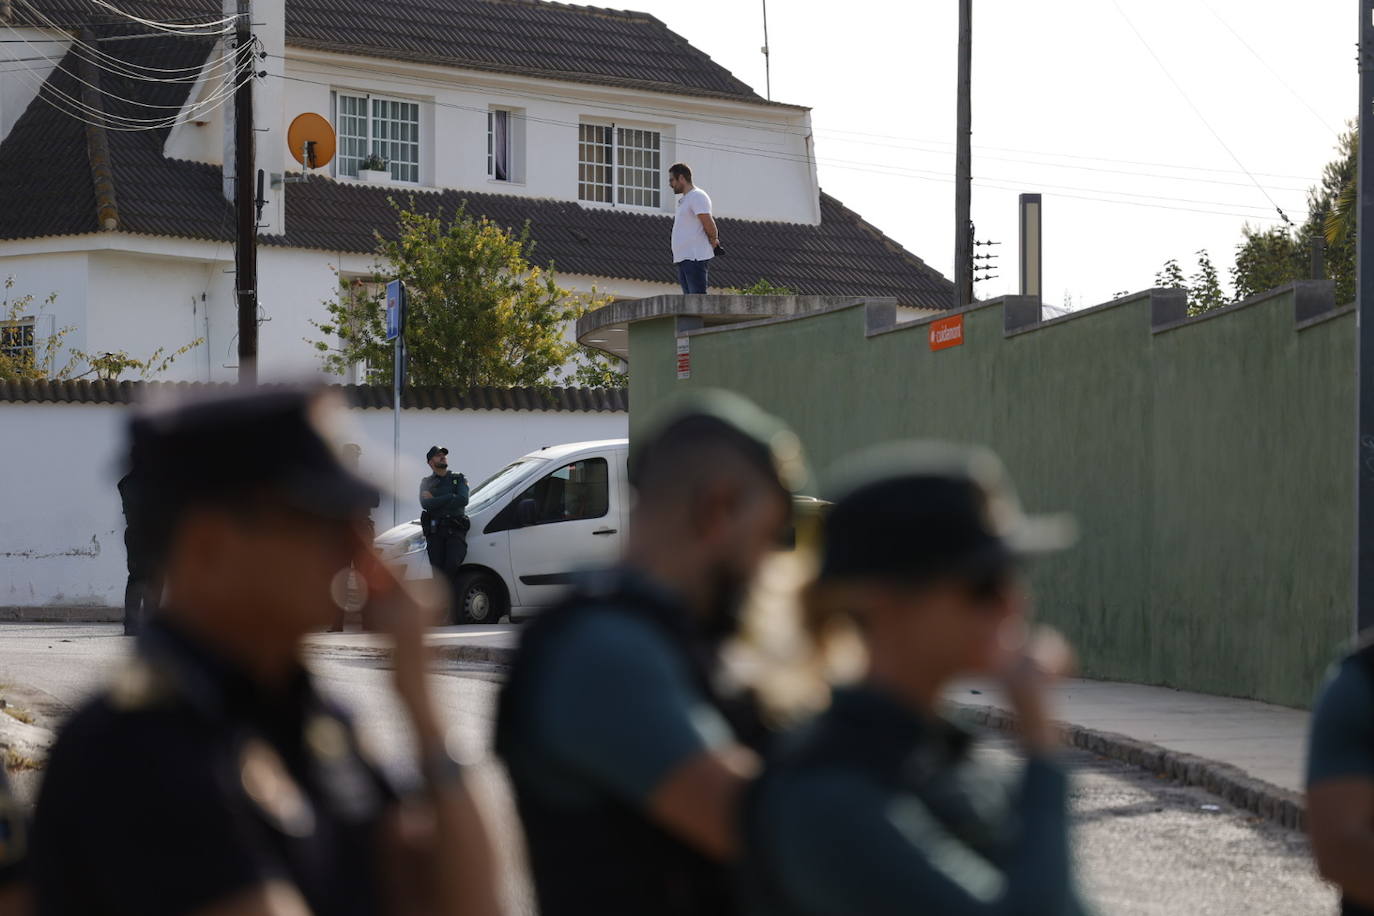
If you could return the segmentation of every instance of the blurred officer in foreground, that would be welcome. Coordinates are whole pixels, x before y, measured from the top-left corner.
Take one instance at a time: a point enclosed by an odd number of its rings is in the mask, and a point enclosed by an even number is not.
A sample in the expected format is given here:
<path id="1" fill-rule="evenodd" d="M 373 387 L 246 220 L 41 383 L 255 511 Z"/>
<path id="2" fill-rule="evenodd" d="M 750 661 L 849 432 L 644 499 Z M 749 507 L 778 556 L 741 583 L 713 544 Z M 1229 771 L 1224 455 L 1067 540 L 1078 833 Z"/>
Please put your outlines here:
<path id="1" fill-rule="evenodd" d="M 1050 678 L 1070 662 L 1063 640 L 1047 640 L 1040 663 L 1016 644 L 1025 622 L 1017 560 L 1025 552 L 1064 546 L 1071 534 L 1067 520 L 1024 517 L 996 459 L 989 452 L 911 444 L 859 459 L 826 520 L 819 578 L 806 592 L 807 619 L 821 635 L 845 618 L 854 623 L 869 661 L 857 685 L 836 692 L 829 710 L 785 740 L 751 795 L 746 833 L 748 910 L 768 916 L 845 913 L 959 916 L 1014 913 L 1065 916 L 1081 912 L 1071 875 L 1064 772 L 1051 759 L 1058 740 L 1046 706 Z M 939 714 L 942 692 L 953 678 L 974 673 L 997 673 L 1020 720 L 1020 742 L 1028 761 L 1018 786 L 1009 786 L 970 756 L 971 737 Z"/>
<path id="2" fill-rule="evenodd" d="M 466 516 L 466 509 L 469 499 L 469 484 L 462 473 L 450 473 L 448 461 L 448 449 L 436 445 L 429 449 L 426 458 L 432 474 L 424 478 L 420 485 L 420 502 L 423 510 L 422 527 L 426 536 L 427 552 L 434 578 L 448 583 L 452 600 L 457 600 L 457 578 L 467 553 L 466 537 L 470 524 Z"/>
<path id="3" fill-rule="evenodd" d="M 139 514 L 140 506 L 137 496 L 138 482 L 132 470 L 119 479 L 117 486 L 126 523 L 124 539 L 128 574 L 126 584 L 123 622 L 125 635 L 137 635 L 142 625 L 150 620 L 156 609 L 161 596 L 162 582 L 145 543 L 146 527 Z"/>
<path id="4" fill-rule="evenodd" d="M 0 753 L 0 916 L 29 916 L 31 900 L 25 876 L 25 864 L 27 849 L 27 829 L 26 819 L 18 800 L 12 792 L 6 777 L 4 757 Z"/>
<path id="5" fill-rule="evenodd" d="M 791 488 L 804 474 L 798 438 L 746 401 L 715 393 L 673 410 L 634 450 L 629 473 L 637 491 L 623 567 L 587 577 L 564 604 L 541 615 L 528 627 L 502 696 L 497 725 L 497 749 L 508 765 L 525 831 L 536 892 L 542 916 L 566 914 L 726 914 L 735 912 L 728 866 L 739 852 L 737 813 L 742 791 L 757 772 L 757 756 L 740 738 L 759 734 L 756 724 L 717 691 L 718 642 L 735 630 L 739 606 L 759 565 L 787 527 Z"/>
<path id="6" fill-rule="evenodd" d="M 459 914 L 495 912 L 491 856 L 482 823 L 444 739 L 425 679 L 424 625 L 433 609 L 404 589 L 373 556 L 360 523 L 378 490 L 342 466 L 328 431 L 344 420 L 332 400 L 298 391 L 227 396 L 137 417 L 131 427 L 133 468 L 159 484 L 142 493 L 150 543 L 166 574 L 167 603 L 140 636 L 137 655 L 106 692 L 81 708 L 63 728 L 49 760 L 35 815 L 31 864 L 40 913 L 50 916 L 197 914 L 220 916 L 291 916 L 409 912 Z M 425 793 L 417 802 L 430 828 L 422 831 L 402 817 L 397 797 L 359 747 L 353 727 L 342 711 L 318 693 L 301 660 L 301 638 L 329 623 L 336 611 L 330 588 L 339 589 L 350 564 L 357 564 L 379 620 L 395 639 L 395 690 L 414 730 Z"/>
<path id="7" fill-rule="evenodd" d="M 1323 688 L 1313 712 L 1307 767 L 1307 822 L 1313 850 L 1320 874 L 1342 891 L 1344 916 L 1374 916 L 1374 644 L 1368 642 L 1341 663 Z"/>

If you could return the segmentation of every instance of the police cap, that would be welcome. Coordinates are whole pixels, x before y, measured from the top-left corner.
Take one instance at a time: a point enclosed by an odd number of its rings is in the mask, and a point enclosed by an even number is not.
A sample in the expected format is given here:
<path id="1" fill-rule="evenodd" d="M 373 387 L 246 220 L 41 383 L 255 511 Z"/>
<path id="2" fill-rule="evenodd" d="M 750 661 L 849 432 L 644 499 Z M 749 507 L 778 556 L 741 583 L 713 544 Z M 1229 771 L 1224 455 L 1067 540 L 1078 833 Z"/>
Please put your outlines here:
<path id="1" fill-rule="evenodd" d="M 986 449 L 931 442 L 902 442 L 864 452 L 840 464 L 828 493 L 834 503 L 825 519 L 820 580 L 825 581 L 878 578 L 920 584 L 948 577 L 973 576 L 1002 573 L 1023 556 L 1065 548 L 1075 540 L 1075 525 L 1069 515 L 1031 516 L 1024 513 L 999 458 Z"/>
<path id="2" fill-rule="evenodd" d="M 438 454 L 449 455 L 449 449 L 435 445 L 430 447 L 426 454 L 426 461 L 432 460 Z"/>
<path id="3" fill-rule="evenodd" d="M 149 521 L 166 531 L 184 509 L 194 504 L 231 504 L 252 495 L 323 518 L 357 518 L 376 505 L 381 489 L 341 460 L 345 437 L 340 434 L 347 422 L 340 399 L 321 390 L 285 387 L 250 391 L 240 390 L 139 412 L 130 423 L 131 465 L 137 485 L 138 501 L 150 511 Z"/>

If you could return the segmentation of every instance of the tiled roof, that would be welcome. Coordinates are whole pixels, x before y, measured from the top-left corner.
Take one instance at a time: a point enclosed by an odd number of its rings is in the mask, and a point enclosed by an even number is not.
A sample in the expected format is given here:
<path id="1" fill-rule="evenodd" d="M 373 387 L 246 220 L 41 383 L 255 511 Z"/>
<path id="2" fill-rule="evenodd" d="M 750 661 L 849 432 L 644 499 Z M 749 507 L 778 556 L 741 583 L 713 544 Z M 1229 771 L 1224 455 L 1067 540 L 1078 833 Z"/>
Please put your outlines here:
<path id="1" fill-rule="evenodd" d="M 389 199 L 425 212 L 451 215 L 465 203 L 469 214 L 485 216 L 504 227 L 518 231 L 528 222 L 536 263 L 553 263 L 561 273 L 668 283 L 676 282 L 669 244 L 672 216 L 584 206 L 574 202 L 462 191 L 416 191 L 408 196 L 392 187 L 313 179 L 287 188 L 287 234 L 262 238 L 266 245 L 365 253 L 376 249 L 375 233 L 395 234 L 398 219 Z M 714 287 L 747 287 L 762 278 L 791 288 L 801 295 L 858 295 L 895 297 L 901 305 L 948 308 L 951 283 L 828 194 L 822 194 L 820 225 L 718 219 L 726 255 L 712 261 L 711 280 Z"/>
<path id="2" fill-rule="evenodd" d="M 468 390 L 436 387 L 413 387 L 403 391 L 402 408 L 489 411 L 625 412 L 628 408 L 628 391 L 619 389 L 537 388 L 480 388 Z M 185 396 L 225 389 L 228 384 L 154 382 L 46 381 L 0 382 L 0 403 L 129 404 L 140 403 L 144 398 L 172 393 Z M 390 387 L 365 385 L 330 386 L 341 393 L 353 407 L 391 409 L 393 396 Z"/>
<path id="3" fill-rule="evenodd" d="M 756 92 L 650 14 L 530 0 L 286 0 L 286 40 L 289 45 L 384 59 L 413 61 L 469 69 L 766 103 Z M 191 17 L 220 18 L 221 0 L 121 0 L 118 7 L 145 18 L 183 21 Z M 53 21 L 71 24 L 109 21 L 109 16 L 87 0 L 29 0 Z M 28 13 L 20 2 L 14 8 L 21 20 Z"/>
<path id="4" fill-rule="evenodd" d="M 72 51 L 0 145 L 0 240 L 88 234 L 100 231 L 96 193 L 101 154 L 90 133 L 102 134 L 108 149 L 115 229 L 129 233 L 214 241 L 233 240 L 234 219 L 223 193 L 220 167 L 168 159 L 162 153 L 167 131 L 124 131 L 92 129 L 43 99 L 61 102 L 55 91 L 75 92 L 72 75 L 85 72 Z M 317 178 L 286 185 L 286 235 L 262 237 L 261 244 L 338 252 L 372 252 L 377 234 L 394 235 L 398 219 L 388 199 L 397 197 L 423 211 L 451 215 L 465 202 L 468 212 L 517 230 L 529 223 L 535 263 L 555 265 L 561 273 L 675 284 L 669 245 L 671 216 L 583 206 L 575 202 L 453 190 L 404 189 Z M 727 254 L 711 265 L 714 287 L 746 287 L 762 279 L 791 288 L 801 295 L 891 296 L 903 305 L 944 309 L 950 300 L 951 282 L 833 198 L 822 193 L 820 225 L 719 219 Z M 166 67 L 189 66 L 204 60 L 211 50 L 205 41 L 154 38 L 122 42 L 121 54 L 132 63 Z M 153 85 L 113 79 L 107 74 L 92 76 L 109 94 L 174 107 L 185 101 L 186 84 Z M 145 111 L 102 96 L 107 113 L 146 117 Z M 522 5 L 516 0 L 470 0 L 474 2 Z"/>

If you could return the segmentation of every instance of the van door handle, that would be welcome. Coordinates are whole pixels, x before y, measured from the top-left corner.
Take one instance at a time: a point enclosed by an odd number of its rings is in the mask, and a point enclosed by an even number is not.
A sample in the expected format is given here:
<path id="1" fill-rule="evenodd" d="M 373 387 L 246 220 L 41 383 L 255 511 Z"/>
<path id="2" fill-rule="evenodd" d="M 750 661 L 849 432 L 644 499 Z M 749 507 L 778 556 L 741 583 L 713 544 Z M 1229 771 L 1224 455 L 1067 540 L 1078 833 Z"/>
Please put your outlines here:
<path id="1" fill-rule="evenodd" d="M 593 535 L 598 536 L 612 535 L 617 533 L 617 529 L 609 528 L 603 528 L 592 531 Z"/>

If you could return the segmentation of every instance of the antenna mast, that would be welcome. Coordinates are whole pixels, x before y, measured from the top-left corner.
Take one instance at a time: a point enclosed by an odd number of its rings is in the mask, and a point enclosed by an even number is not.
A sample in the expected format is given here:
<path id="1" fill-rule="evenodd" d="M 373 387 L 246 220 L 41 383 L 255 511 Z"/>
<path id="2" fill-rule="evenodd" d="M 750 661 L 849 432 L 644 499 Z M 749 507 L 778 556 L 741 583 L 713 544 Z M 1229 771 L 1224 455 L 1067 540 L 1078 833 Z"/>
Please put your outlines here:
<path id="1" fill-rule="evenodd" d="M 766 98 L 771 101 L 771 67 L 768 29 L 767 6 L 767 0 L 762 0 L 764 39 L 764 46 L 760 49 L 765 59 Z"/>

